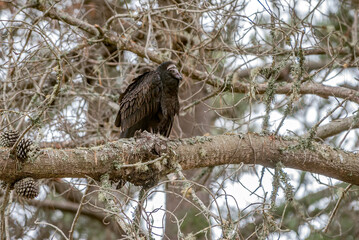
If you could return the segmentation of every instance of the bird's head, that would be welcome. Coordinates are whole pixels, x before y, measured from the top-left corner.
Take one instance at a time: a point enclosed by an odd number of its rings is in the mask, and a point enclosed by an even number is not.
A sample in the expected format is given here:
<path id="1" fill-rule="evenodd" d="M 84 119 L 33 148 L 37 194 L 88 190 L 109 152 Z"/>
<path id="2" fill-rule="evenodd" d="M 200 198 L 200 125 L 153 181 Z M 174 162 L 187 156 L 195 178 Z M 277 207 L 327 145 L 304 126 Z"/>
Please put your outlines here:
<path id="1" fill-rule="evenodd" d="M 182 79 L 182 76 L 178 70 L 174 62 L 170 61 L 166 61 L 168 62 L 164 62 L 160 65 L 159 65 L 158 69 L 161 75 L 163 74 L 169 76 L 170 76 L 175 79 L 179 81 L 183 80 Z"/>

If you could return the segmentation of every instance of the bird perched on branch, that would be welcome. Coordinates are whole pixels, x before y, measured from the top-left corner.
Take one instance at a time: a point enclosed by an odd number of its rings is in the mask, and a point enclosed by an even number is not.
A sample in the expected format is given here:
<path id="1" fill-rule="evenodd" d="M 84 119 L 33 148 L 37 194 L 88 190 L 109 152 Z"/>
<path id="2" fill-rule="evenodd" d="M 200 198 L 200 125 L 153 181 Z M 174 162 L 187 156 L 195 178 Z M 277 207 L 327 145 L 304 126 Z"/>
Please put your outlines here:
<path id="1" fill-rule="evenodd" d="M 179 112 L 178 90 L 180 81 L 183 79 L 174 62 L 168 61 L 159 65 L 157 69 L 153 71 L 147 72 L 134 79 L 132 83 L 127 88 L 120 96 L 119 101 L 120 108 L 116 118 L 115 125 L 121 128 L 120 138 L 126 138 L 133 137 L 137 130 L 146 131 L 154 133 L 158 133 L 164 136 L 168 137 L 170 133 L 175 115 Z"/>

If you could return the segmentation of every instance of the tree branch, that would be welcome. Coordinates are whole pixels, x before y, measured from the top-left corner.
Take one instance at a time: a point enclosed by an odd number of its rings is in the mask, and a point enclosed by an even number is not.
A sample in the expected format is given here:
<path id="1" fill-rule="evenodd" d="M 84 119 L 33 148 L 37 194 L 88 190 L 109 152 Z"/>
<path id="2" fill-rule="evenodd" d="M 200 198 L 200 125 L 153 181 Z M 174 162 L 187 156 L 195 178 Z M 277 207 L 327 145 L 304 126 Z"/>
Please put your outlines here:
<path id="1" fill-rule="evenodd" d="M 49 187 L 53 187 L 57 193 L 64 199 L 63 201 L 43 200 L 40 201 L 36 200 L 29 200 L 28 202 L 29 204 L 50 209 L 58 209 L 63 211 L 67 211 L 71 212 L 75 214 L 84 195 L 81 191 L 74 187 L 70 184 L 62 181 L 52 181 Z M 119 235 L 125 234 L 124 230 L 117 224 L 112 215 L 110 218 L 108 212 L 97 211 L 102 208 L 105 209 L 105 204 L 101 201 L 97 201 L 97 192 L 92 194 L 96 194 L 95 197 L 90 197 L 86 200 L 86 204 L 82 210 L 82 214 L 92 218 L 96 219 L 102 223 L 111 227 L 112 231 Z"/>
<path id="2" fill-rule="evenodd" d="M 118 36 L 113 32 L 107 31 L 103 29 L 101 30 L 106 34 L 99 36 L 99 30 L 100 26 L 94 26 L 82 20 L 75 18 L 60 10 L 53 9 L 46 9 L 46 6 L 40 4 L 36 6 L 38 10 L 46 12 L 46 16 L 66 23 L 70 25 L 75 26 L 86 32 L 96 36 L 101 37 L 101 41 L 116 46 L 121 50 L 127 50 L 141 57 L 148 58 L 152 61 L 157 63 L 161 63 L 165 60 L 162 55 L 154 51 L 149 50 L 130 39 L 128 39 L 124 36 Z M 346 98 L 351 101 L 359 103 L 359 98 L 356 93 L 356 91 L 341 87 L 336 87 L 326 86 L 322 84 L 314 83 L 301 84 L 299 91 L 300 94 L 313 94 L 324 97 L 332 96 L 345 99 Z M 222 79 L 214 75 L 203 72 L 184 65 L 182 71 L 188 76 L 201 81 L 206 81 L 207 83 L 220 89 L 227 84 Z M 232 86 L 232 91 L 240 93 L 247 93 L 252 86 L 247 83 L 238 82 Z M 276 93 L 281 94 L 290 94 L 292 90 L 292 83 L 277 87 Z M 254 86 L 258 94 L 264 94 L 267 88 L 267 84 L 259 84 Z M 313 63 L 306 67 L 311 70 L 316 67 L 320 68 L 326 65 L 328 63 L 323 63 L 313 64 Z M 240 77 L 249 76 L 249 71 L 238 72 Z M 283 71 L 288 72 L 288 65 Z"/>
<path id="3" fill-rule="evenodd" d="M 149 134 L 136 139 L 123 139 L 103 145 L 90 148 L 66 149 L 62 150 L 54 149 L 45 149 L 39 157 L 33 162 L 27 162 L 23 164 L 21 170 L 16 170 L 16 161 L 10 158 L 9 149 L 0 148 L 0 179 L 9 181 L 29 176 L 36 178 L 90 177 L 98 180 L 102 174 L 108 174 L 112 178 L 120 178 L 138 185 L 143 185 L 156 182 L 159 178 L 175 170 L 174 166 L 177 161 L 185 170 L 202 167 L 209 167 L 227 164 L 257 164 L 268 167 L 275 167 L 276 163 L 280 162 L 288 167 L 320 174 L 354 184 L 359 184 L 359 164 L 356 154 L 333 148 L 327 145 L 313 142 L 310 148 L 305 148 L 301 141 L 297 139 L 288 139 L 272 136 L 263 136 L 255 134 L 247 134 L 243 136 L 233 135 L 224 135 L 208 137 L 197 137 L 178 140 L 167 140 L 161 139 L 159 143 L 157 136 Z M 158 152 L 162 154 L 160 158 Z"/>
<path id="4" fill-rule="evenodd" d="M 337 119 L 331 122 L 321 126 L 317 129 L 315 136 L 315 138 L 320 139 L 325 139 L 329 137 L 333 136 L 345 131 L 352 129 L 359 128 L 359 121 L 358 116 L 353 116 L 349 117 L 340 119 Z M 302 136 L 305 138 L 309 137 L 309 132 Z"/>
<path id="5" fill-rule="evenodd" d="M 123 35 L 118 37 L 116 33 L 102 29 L 99 25 L 94 26 L 82 20 L 75 18 L 64 12 L 43 4 L 39 1 L 35 8 L 46 13 L 45 15 L 53 19 L 65 22 L 70 25 L 75 26 L 86 32 L 99 38 L 98 40 L 117 47 L 120 50 L 127 50 L 141 57 L 148 58 L 152 61 L 157 63 L 161 63 L 165 60 L 162 54 L 149 50 L 137 43 Z M 254 87 L 257 94 L 265 94 L 268 84 L 258 84 L 252 87 L 249 83 L 237 82 L 232 85 L 231 83 L 227 83 L 222 79 L 212 74 L 200 71 L 184 65 L 182 68 L 182 72 L 195 80 L 204 81 L 208 84 L 221 89 L 225 86 L 235 92 L 240 93 L 247 93 Z M 301 94 L 312 94 L 327 98 L 331 96 L 348 100 L 359 104 L 359 97 L 356 91 L 347 88 L 327 86 L 317 83 L 303 83 L 298 91 Z M 278 94 L 291 94 L 293 87 L 293 83 L 287 83 L 276 88 L 275 91 Z M 243 73 L 239 72 L 239 76 L 249 76 L 249 71 L 243 71 Z M 319 68 L 325 66 L 326 62 L 325 63 L 317 64 Z M 311 64 L 311 66 L 307 66 L 308 69 L 312 69 L 315 64 Z M 284 72 L 288 72 L 288 66 L 282 71 Z M 99 35 L 99 28 L 104 34 Z"/>

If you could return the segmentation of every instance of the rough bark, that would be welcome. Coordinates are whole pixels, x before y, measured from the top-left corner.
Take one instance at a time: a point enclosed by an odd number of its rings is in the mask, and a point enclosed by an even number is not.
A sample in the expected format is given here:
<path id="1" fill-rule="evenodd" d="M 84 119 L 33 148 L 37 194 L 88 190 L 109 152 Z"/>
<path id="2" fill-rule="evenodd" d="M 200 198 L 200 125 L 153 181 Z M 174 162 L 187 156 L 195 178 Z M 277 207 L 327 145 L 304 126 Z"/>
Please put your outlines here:
<path id="1" fill-rule="evenodd" d="M 350 183 L 359 184 L 359 162 L 356 154 L 333 148 L 327 145 L 315 142 L 307 143 L 305 139 L 288 139 L 267 135 L 263 136 L 256 134 L 247 134 L 242 136 L 236 135 L 225 135 L 206 137 L 197 137 L 178 140 L 167 140 L 154 137 L 150 140 L 147 136 L 136 139 L 121 140 L 90 148 L 66 149 L 62 150 L 54 149 L 44 149 L 38 158 L 32 162 L 26 162 L 21 164 L 10 156 L 10 149 L 0 147 L 0 179 L 10 181 L 28 176 L 35 178 L 91 177 L 98 180 L 102 174 L 107 174 L 113 178 L 122 178 L 139 185 L 155 180 L 164 175 L 174 171 L 178 162 L 184 170 L 202 167 L 209 167 L 227 164 L 256 164 L 268 167 L 274 167 L 279 161 L 286 167 L 307 171 L 320 174 Z M 163 154 L 161 158 L 153 152 L 159 152 Z M 135 163 L 141 159 L 142 163 Z"/>

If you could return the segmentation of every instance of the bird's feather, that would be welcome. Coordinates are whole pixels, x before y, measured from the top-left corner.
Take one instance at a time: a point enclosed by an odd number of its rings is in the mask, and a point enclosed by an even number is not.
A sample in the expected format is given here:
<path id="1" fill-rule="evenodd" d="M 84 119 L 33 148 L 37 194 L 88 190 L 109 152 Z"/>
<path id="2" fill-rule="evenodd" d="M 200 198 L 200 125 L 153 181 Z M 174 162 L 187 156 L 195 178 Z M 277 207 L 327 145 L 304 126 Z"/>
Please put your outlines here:
<path id="1" fill-rule="evenodd" d="M 135 79 L 134 80 L 120 97 L 119 100 L 120 105 L 120 109 L 116 119 L 115 124 L 117 127 L 121 127 L 123 130 L 129 128 L 137 123 L 146 116 L 151 114 L 157 112 L 159 107 L 159 98 L 161 90 L 161 84 L 160 77 L 158 73 L 154 71 L 143 74 Z"/>

